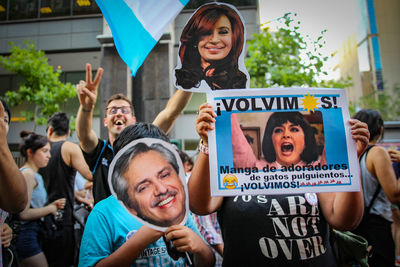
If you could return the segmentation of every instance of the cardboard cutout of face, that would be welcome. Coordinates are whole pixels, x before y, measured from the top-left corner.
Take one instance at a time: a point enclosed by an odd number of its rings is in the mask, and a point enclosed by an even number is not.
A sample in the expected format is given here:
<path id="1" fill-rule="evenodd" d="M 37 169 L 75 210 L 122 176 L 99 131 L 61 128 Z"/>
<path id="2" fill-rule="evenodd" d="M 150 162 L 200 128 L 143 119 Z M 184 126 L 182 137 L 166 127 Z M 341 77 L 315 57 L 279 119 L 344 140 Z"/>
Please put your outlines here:
<path id="1" fill-rule="evenodd" d="M 173 225 L 186 223 L 189 209 L 188 204 L 188 197 L 183 165 L 177 152 L 172 145 L 159 139 L 147 138 L 134 140 L 117 153 L 110 166 L 108 181 L 112 193 L 127 210 L 134 217 L 142 223 L 154 229 L 165 232 L 167 228 Z"/>
<path id="2" fill-rule="evenodd" d="M 196 10 L 191 17 L 184 28 L 181 35 L 178 53 L 177 66 L 174 72 L 174 83 L 176 87 L 183 90 L 199 92 L 207 92 L 211 90 L 230 89 L 249 88 L 250 78 L 244 63 L 245 41 L 246 31 L 245 33 L 244 21 L 238 11 L 234 6 L 224 3 L 218 3 L 216 2 L 203 5 Z"/>

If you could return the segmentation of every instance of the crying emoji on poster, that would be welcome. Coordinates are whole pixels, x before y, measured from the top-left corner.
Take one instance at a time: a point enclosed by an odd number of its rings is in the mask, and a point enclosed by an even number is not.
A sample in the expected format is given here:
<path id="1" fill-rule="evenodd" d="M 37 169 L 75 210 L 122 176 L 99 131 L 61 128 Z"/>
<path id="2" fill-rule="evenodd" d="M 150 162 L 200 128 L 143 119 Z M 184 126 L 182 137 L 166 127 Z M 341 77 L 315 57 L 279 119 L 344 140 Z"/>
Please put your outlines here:
<path id="1" fill-rule="evenodd" d="M 238 182 L 237 177 L 231 174 L 226 175 L 223 179 L 223 185 L 226 187 L 224 188 L 230 189 L 234 189 L 238 186 Z"/>

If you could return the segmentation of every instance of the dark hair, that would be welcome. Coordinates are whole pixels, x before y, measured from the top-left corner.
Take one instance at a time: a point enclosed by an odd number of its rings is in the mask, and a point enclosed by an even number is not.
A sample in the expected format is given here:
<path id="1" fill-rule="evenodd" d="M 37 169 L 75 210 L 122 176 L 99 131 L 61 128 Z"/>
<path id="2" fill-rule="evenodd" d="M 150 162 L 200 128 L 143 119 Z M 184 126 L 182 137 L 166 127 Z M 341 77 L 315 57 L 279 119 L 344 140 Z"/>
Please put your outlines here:
<path id="1" fill-rule="evenodd" d="M 53 128 L 54 132 L 59 136 L 64 136 L 68 134 L 69 130 L 69 118 L 66 113 L 62 112 L 57 112 L 50 116 L 47 122 L 47 125 Z"/>
<path id="2" fill-rule="evenodd" d="M 382 118 L 380 114 L 377 110 L 369 109 L 362 109 L 355 114 L 354 113 L 353 118 L 365 123 L 368 125 L 368 129 L 370 133 L 370 136 L 369 141 L 372 141 L 375 137 L 380 135 L 381 133 L 381 128 L 383 127 L 384 123 Z M 383 131 L 382 133 L 382 138 L 383 136 Z"/>
<path id="3" fill-rule="evenodd" d="M 26 160 L 27 158 L 27 150 L 30 149 L 33 155 L 38 149 L 39 149 L 45 146 L 48 142 L 48 140 L 46 136 L 35 134 L 37 133 L 26 131 L 20 131 L 20 136 L 22 139 L 21 144 L 20 142 L 19 148 L 21 155 L 25 157 Z"/>
<path id="4" fill-rule="evenodd" d="M 4 108 L 4 110 L 8 113 L 9 121 L 8 119 L 8 124 L 10 124 L 11 118 L 11 112 L 9 107 L 6 102 L 2 99 L 0 99 L 1 102 Z"/>
<path id="5" fill-rule="evenodd" d="M 178 153 L 182 162 L 183 163 L 188 162 L 192 165 L 194 164 L 192 159 L 188 154 L 181 150 L 178 150 Z"/>
<path id="6" fill-rule="evenodd" d="M 245 88 L 247 79 L 245 74 L 238 69 L 238 59 L 243 49 L 244 39 L 244 26 L 238 14 L 230 7 L 224 4 L 207 4 L 200 7 L 187 23 L 181 35 L 180 42 L 179 56 L 183 68 L 175 70 L 176 84 L 185 89 L 189 89 L 195 87 L 199 87 L 201 80 L 204 79 L 212 90 L 219 89 Z M 232 28 L 232 47 L 229 53 L 224 59 L 212 62 L 204 71 L 201 66 L 201 57 L 198 50 L 198 43 L 201 37 L 210 34 L 218 20 L 224 14 L 230 21 Z M 205 73 L 210 69 L 214 69 L 213 76 L 206 76 Z"/>
<path id="7" fill-rule="evenodd" d="M 275 127 L 280 126 L 287 122 L 291 122 L 295 125 L 299 125 L 303 130 L 305 137 L 305 147 L 303 151 L 300 156 L 301 160 L 306 163 L 310 163 L 318 159 L 318 155 L 319 156 L 313 129 L 305 119 L 303 115 L 299 112 L 274 112 L 270 117 L 266 125 L 263 139 L 262 144 L 262 150 L 265 158 L 267 162 L 272 162 L 276 161 L 276 152 L 273 145 L 272 138 L 273 131 Z"/>
<path id="8" fill-rule="evenodd" d="M 120 150 L 128 144 L 133 141 L 142 138 L 155 138 L 160 139 L 169 143 L 170 141 L 166 134 L 162 130 L 156 126 L 150 123 L 143 122 L 139 122 L 132 125 L 127 126 L 118 136 L 114 142 L 113 147 L 114 154 L 115 156 L 118 152 Z"/>
<path id="9" fill-rule="evenodd" d="M 115 100 L 123 100 L 127 102 L 131 108 L 132 114 L 133 115 L 135 115 L 134 109 L 132 103 L 127 96 L 123 95 L 125 94 L 118 93 L 113 95 L 107 100 L 106 105 L 106 109 L 110 103 Z M 107 114 L 108 113 L 105 113 L 105 117 Z"/>

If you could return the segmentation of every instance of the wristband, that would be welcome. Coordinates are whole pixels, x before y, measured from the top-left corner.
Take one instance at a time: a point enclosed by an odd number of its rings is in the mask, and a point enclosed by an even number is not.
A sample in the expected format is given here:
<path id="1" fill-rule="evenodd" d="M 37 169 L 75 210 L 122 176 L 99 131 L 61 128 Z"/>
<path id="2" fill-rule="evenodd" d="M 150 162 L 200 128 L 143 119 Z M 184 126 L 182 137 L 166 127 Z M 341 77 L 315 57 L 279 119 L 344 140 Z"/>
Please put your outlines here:
<path id="1" fill-rule="evenodd" d="M 81 110 L 84 112 L 88 112 L 86 113 L 92 112 L 92 109 L 86 109 L 82 107 L 81 106 Z"/>
<path id="2" fill-rule="evenodd" d="M 204 145 L 203 140 L 200 140 L 198 148 L 199 151 L 207 155 L 209 154 L 208 146 Z"/>

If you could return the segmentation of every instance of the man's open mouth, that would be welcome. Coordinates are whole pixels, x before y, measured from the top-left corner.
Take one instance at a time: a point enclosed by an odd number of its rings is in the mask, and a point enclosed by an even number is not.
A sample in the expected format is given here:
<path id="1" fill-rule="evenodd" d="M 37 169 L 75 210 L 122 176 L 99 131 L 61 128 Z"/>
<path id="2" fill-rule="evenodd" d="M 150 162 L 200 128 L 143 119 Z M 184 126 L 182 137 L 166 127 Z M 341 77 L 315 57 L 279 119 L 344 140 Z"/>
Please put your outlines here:
<path id="1" fill-rule="evenodd" d="M 114 124 L 118 126 L 122 125 L 125 123 L 121 120 L 117 120 L 113 122 L 115 123 Z"/>

